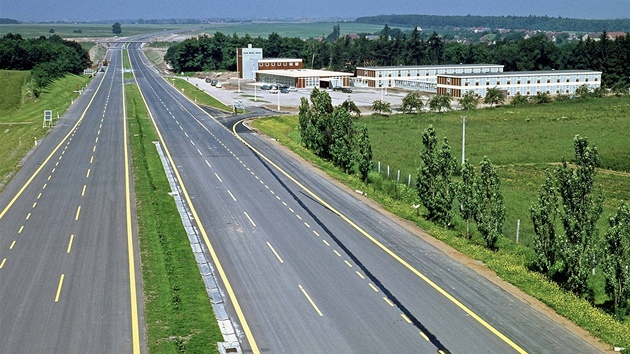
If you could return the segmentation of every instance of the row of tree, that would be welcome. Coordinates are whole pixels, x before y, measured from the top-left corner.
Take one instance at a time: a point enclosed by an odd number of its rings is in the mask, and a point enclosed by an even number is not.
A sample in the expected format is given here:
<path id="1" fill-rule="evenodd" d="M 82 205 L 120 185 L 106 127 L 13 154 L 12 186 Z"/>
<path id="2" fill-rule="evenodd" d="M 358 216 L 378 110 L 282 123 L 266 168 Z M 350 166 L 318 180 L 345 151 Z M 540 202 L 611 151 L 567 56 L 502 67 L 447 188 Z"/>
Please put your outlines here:
<path id="1" fill-rule="evenodd" d="M 355 22 L 359 23 L 382 24 L 380 25 L 390 24 L 408 27 L 414 27 L 418 26 L 432 28 L 460 27 L 467 28 L 479 27 L 490 28 L 556 31 L 568 31 L 599 32 L 604 30 L 625 32 L 630 31 L 630 19 L 581 19 L 543 16 L 449 16 L 423 15 L 380 15 L 356 18 Z"/>
<path id="2" fill-rule="evenodd" d="M 41 89 L 51 81 L 68 73 L 78 74 L 91 65 L 89 55 L 78 42 L 64 40 L 58 35 L 28 39 L 23 38 L 18 34 L 8 34 L 0 38 L 0 69 L 9 70 L 30 70 L 37 89 Z"/>
<path id="3" fill-rule="evenodd" d="M 600 157 L 596 148 L 589 146 L 587 139 L 576 135 L 574 139 L 575 167 L 571 167 L 564 159 L 562 165 L 548 171 L 545 183 L 540 188 L 538 200 L 533 204 L 530 210 L 535 232 L 534 249 L 536 257 L 535 268 L 565 288 L 581 296 L 586 295 L 588 291 L 588 281 L 591 271 L 600 264 L 606 280 L 606 293 L 612 300 L 612 307 L 618 318 L 623 319 L 628 310 L 630 293 L 630 208 L 623 203 L 615 215 L 609 219 L 610 227 L 602 238 L 598 237 L 597 223 L 602 213 L 603 197 L 601 189 L 594 184 Z"/>
<path id="4" fill-rule="evenodd" d="M 392 30 L 386 25 L 378 39 L 370 40 L 363 36 L 358 39 L 351 39 L 346 36 L 339 36 L 340 27 L 336 26 L 328 38 L 303 40 L 299 38 L 282 37 L 274 32 L 267 38 L 233 35 L 228 37 L 218 31 L 214 36 L 202 36 L 171 45 L 164 58 L 177 72 L 188 71 L 236 70 L 236 50 L 249 44 L 263 49 L 265 57 L 281 57 L 302 58 L 307 68 L 326 68 L 339 71 L 354 72 L 357 66 L 384 66 L 491 63 L 504 65 L 506 71 L 554 70 L 567 69 L 577 70 L 583 69 L 603 71 L 602 84 L 608 88 L 619 82 L 628 87 L 630 74 L 630 34 L 610 41 L 605 32 L 599 40 L 573 41 L 558 46 L 543 33 L 526 39 L 506 40 L 491 44 L 467 44 L 445 41 L 435 32 L 429 36 L 415 29 L 409 34 L 405 33 L 395 38 L 390 37 Z"/>

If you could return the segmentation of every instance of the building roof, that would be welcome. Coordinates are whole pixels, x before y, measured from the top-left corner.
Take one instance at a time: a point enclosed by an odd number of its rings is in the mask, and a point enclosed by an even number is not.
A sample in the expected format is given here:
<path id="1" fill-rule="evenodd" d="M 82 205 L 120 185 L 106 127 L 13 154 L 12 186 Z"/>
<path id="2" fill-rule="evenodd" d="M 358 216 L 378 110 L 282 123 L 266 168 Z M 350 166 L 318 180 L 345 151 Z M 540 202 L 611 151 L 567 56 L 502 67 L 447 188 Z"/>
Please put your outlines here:
<path id="1" fill-rule="evenodd" d="M 448 65 L 427 65 L 405 66 L 375 66 L 357 67 L 357 69 L 385 70 L 400 69 L 398 70 L 421 69 L 429 69 L 452 68 L 462 68 L 485 67 L 502 67 L 503 69 L 504 65 L 492 64 L 452 64 Z"/>
<path id="2" fill-rule="evenodd" d="M 267 62 L 300 62 L 304 61 L 300 58 L 264 58 L 266 59 L 261 59 L 258 61 L 259 63 L 262 62 L 262 63 Z"/>
<path id="3" fill-rule="evenodd" d="M 353 73 L 340 72 L 323 70 L 303 69 L 294 69 L 292 70 L 262 70 L 256 71 L 257 73 L 269 75 L 281 76 L 298 78 L 299 77 L 321 77 L 344 76 L 354 76 Z"/>
<path id="4" fill-rule="evenodd" d="M 475 73 L 448 74 L 438 74 L 438 76 L 456 77 L 460 78 L 467 77 L 493 77 L 516 76 L 523 76 L 546 75 L 571 74 L 602 74 L 602 71 L 582 70 L 548 70 L 544 71 L 523 71 L 501 72 Z"/>

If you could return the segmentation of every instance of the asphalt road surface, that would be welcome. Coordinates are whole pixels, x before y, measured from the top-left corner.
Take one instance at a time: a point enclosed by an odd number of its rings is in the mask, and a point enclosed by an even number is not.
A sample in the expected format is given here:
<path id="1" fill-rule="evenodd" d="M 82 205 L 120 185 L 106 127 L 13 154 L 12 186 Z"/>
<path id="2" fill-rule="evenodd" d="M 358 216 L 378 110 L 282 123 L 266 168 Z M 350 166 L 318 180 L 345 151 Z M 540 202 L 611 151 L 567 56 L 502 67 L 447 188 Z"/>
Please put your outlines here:
<path id="1" fill-rule="evenodd" d="M 134 274 L 139 268 L 133 222 L 134 218 L 128 172 L 129 163 L 125 137 L 121 49 L 112 48 L 107 55 L 111 65 L 105 73 L 99 73 L 43 142 L 33 153 L 0 196 L 0 353 L 136 353 L 141 351 L 141 305 L 136 299 L 141 298 L 140 277 Z"/>
<path id="2" fill-rule="evenodd" d="M 175 168 L 182 192 L 206 244 L 206 251 L 218 270 L 223 288 L 232 306 L 230 310 L 242 333 L 242 346 L 247 353 L 508 353 L 512 352 L 555 353 L 598 352 L 595 348 L 461 264 L 453 260 L 362 202 L 360 198 L 340 189 L 241 125 L 236 126 L 237 136 L 233 131 L 234 119 L 215 119 L 181 95 L 149 67 L 138 45 L 133 44 L 129 52 L 137 81 L 160 133 L 162 144 Z"/>

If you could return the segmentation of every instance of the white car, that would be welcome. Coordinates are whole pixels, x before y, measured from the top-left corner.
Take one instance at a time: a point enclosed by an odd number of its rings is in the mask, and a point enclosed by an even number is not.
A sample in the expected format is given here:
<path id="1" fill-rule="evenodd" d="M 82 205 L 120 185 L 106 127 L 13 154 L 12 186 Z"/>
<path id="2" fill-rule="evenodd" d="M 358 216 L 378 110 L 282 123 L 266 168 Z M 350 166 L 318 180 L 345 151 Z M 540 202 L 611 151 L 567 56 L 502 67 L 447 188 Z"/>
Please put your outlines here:
<path id="1" fill-rule="evenodd" d="M 222 83 L 221 82 L 217 82 L 215 86 L 217 88 L 222 88 Z"/>

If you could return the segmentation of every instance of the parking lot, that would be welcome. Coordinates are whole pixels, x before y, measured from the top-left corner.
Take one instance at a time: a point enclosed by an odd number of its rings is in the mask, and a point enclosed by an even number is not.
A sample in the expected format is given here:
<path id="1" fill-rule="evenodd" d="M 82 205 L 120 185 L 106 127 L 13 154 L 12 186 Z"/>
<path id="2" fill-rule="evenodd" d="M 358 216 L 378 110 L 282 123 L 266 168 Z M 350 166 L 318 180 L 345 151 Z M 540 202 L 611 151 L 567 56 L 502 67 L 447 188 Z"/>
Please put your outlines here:
<path id="1" fill-rule="evenodd" d="M 190 82 L 225 104 L 231 106 L 237 101 L 241 101 L 246 108 L 249 106 L 265 107 L 276 111 L 297 113 L 300 103 L 300 99 L 303 97 L 309 98 L 312 89 L 300 89 L 286 93 L 270 92 L 270 90 L 261 90 L 262 83 L 254 83 L 250 80 L 240 80 L 240 93 L 238 92 L 239 86 L 238 80 L 232 79 L 222 83 L 221 88 L 215 87 L 201 78 L 188 78 Z M 400 106 L 403 98 L 409 91 L 372 89 L 351 87 L 353 93 L 344 93 L 340 91 L 326 90 L 332 98 L 333 105 L 340 105 L 344 101 L 350 99 L 360 108 L 363 114 L 370 114 L 369 108 L 374 101 L 381 99 L 390 103 L 393 111 L 397 110 Z"/>

